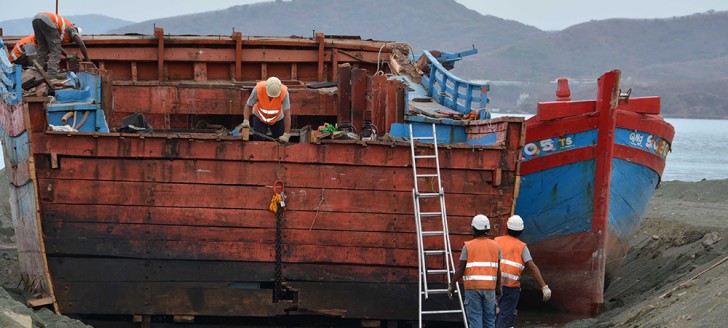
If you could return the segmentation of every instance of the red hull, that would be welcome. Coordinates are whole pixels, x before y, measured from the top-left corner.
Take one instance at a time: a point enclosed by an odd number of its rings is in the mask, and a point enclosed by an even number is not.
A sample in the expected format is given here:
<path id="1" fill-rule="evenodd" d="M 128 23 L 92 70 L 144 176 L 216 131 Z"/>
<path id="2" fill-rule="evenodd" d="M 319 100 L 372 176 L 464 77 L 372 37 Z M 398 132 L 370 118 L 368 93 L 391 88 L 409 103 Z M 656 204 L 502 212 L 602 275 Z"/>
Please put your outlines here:
<path id="1" fill-rule="evenodd" d="M 382 127 L 401 120 L 403 85 L 371 77 L 378 56 L 387 57 L 391 48 L 382 42 L 330 39 L 267 38 L 165 37 L 158 32 L 156 37 L 96 37 L 87 43 L 90 55 L 103 70 L 102 102 L 110 126 L 118 126 L 123 116 L 142 111 L 160 129 L 188 130 L 148 135 L 108 133 L 71 133 L 47 132 L 46 108 L 49 98 L 24 98 L 28 105 L 20 133 L 29 133 L 30 161 L 13 169 L 13 173 L 30 172 L 26 179 L 38 191 L 25 196 L 38 205 L 39 228 L 18 236 L 20 241 L 41 237 L 41 252 L 32 255 L 47 262 L 47 268 L 34 268 L 33 274 L 48 277 L 49 287 L 27 286 L 54 298 L 59 312 L 85 314 L 272 316 L 291 312 L 327 314 L 353 318 L 417 319 L 417 248 L 413 214 L 411 156 L 408 143 L 320 140 L 284 145 L 193 131 L 203 123 L 231 128 L 242 121 L 242 105 L 255 81 L 277 74 L 291 86 L 294 129 L 337 119 L 355 122 L 370 118 Z M 518 156 L 523 143 L 523 120 L 505 117 L 471 129 L 474 134 L 496 133 L 498 143 L 491 146 L 450 146 L 439 151 L 453 244 L 458 249 L 469 236 L 469 223 L 474 213 L 487 213 L 499 233 L 512 210 L 517 187 Z M 267 210 L 276 180 L 283 181 L 288 199 L 280 239 L 276 235 L 276 215 Z M 277 247 L 282 259 L 282 277 L 292 296 L 286 302 L 272 302 Z M 338 80 L 342 93 L 304 88 L 309 82 Z M 429 145 L 421 145 L 417 152 L 432 152 Z M 337 68 L 343 62 L 355 68 Z"/>

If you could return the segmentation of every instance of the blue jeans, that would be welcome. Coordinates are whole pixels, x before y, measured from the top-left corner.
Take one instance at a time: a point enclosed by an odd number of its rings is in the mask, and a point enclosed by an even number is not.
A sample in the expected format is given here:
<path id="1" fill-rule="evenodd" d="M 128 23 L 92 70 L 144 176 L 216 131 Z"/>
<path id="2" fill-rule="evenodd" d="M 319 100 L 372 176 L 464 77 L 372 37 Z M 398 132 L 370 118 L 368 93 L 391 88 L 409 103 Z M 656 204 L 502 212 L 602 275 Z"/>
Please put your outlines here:
<path id="1" fill-rule="evenodd" d="M 495 327 L 496 311 L 496 299 L 495 290 L 487 289 L 466 289 L 464 293 L 464 302 L 469 328 L 491 328 Z"/>
<path id="2" fill-rule="evenodd" d="M 502 286 L 502 294 L 498 303 L 499 311 L 496 322 L 496 328 L 506 328 L 515 326 L 516 309 L 519 299 L 521 289 L 518 287 L 510 287 Z"/>

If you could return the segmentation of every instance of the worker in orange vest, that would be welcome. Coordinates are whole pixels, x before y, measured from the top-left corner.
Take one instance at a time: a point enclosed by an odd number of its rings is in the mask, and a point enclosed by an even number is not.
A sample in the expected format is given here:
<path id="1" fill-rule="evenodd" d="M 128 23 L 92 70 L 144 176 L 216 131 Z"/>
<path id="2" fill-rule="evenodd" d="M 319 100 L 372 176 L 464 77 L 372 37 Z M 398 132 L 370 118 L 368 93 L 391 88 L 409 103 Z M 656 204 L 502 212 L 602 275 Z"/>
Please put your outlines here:
<path id="1" fill-rule="evenodd" d="M 448 288 L 448 295 L 452 300 L 455 289 L 455 285 L 462 277 L 464 285 L 464 302 L 469 328 L 494 327 L 496 318 L 496 296 L 495 291 L 499 284 L 500 277 L 499 262 L 501 258 L 501 252 L 497 243 L 487 237 L 490 227 L 489 219 L 485 215 L 479 214 L 472 219 L 473 239 L 465 242 L 461 253 L 459 265 Z"/>
<path id="2" fill-rule="evenodd" d="M 524 223 L 521 217 L 517 215 L 512 215 L 507 222 L 507 235 L 496 237 L 495 240 L 499 245 L 503 256 L 500 261 L 502 290 L 501 297 L 498 303 L 499 311 L 496 322 L 496 327 L 501 328 L 512 327 L 515 325 L 516 309 L 519 299 L 521 288 L 520 290 L 521 273 L 527 266 L 542 289 L 543 301 L 548 301 L 551 296 L 551 291 L 545 282 L 538 268 L 532 258 L 527 245 L 518 238 L 524 229 Z"/>
<path id="3" fill-rule="evenodd" d="M 290 99 L 287 87 L 276 77 L 271 77 L 264 81 L 258 82 L 249 97 L 244 108 L 244 120 L 240 127 L 245 128 L 250 128 L 251 106 L 253 109 L 253 114 L 252 118 L 253 130 L 265 136 L 269 128 L 273 138 L 285 143 L 289 141 L 290 135 L 291 118 L 290 111 Z M 264 140 L 258 136 L 253 135 L 250 140 Z"/>
<path id="4" fill-rule="evenodd" d="M 47 66 L 47 73 L 49 78 L 54 79 L 64 79 L 65 75 L 60 74 L 59 67 L 62 50 L 61 45 L 75 42 L 79 47 L 83 55 L 85 61 L 89 61 L 87 50 L 81 36 L 80 28 L 74 25 L 67 19 L 59 15 L 45 12 L 41 12 L 34 17 L 32 24 L 38 46 L 37 62 L 42 66 Z"/>
<path id="5" fill-rule="evenodd" d="M 38 46 L 34 34 L 31 34 L 19 40 L 15 45 L 8 55 L 9 55 L 9 61 L 12 63 L 27 67 L 32 65 L 32 61 L 35 59 L 37 47 Z"/>

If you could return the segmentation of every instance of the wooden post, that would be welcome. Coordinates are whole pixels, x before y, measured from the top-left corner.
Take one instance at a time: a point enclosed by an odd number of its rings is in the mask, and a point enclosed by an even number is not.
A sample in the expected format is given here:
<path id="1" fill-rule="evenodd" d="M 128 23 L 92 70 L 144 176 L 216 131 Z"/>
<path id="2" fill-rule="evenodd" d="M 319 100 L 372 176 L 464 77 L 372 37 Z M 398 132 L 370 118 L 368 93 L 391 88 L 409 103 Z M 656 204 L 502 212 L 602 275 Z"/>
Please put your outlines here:
<path id="1" fill-rule="evenodd" d="M 157 57 L 158 63 L 158 80 L 164 80 L 164 32 L 163 28 L 155 27 L 154 32 L 155 37 L 158 41 Z"/>
<path id="2" fill-rule="evenodd" d="M 234 79 L 238 81 L 242 80 L 242 32 L 234 32 L 233 37 L 235 40 L 236 45 L 235 46 L 235 74 Z"/>
<path id="3" fill-rule="evenodd" d="M 345 64 L 338 68 L 338 112 L 337 122 L 341 123 L 345 121 L 350 122 L 352 121 L 351 110 L 351 65 Z"/>
<path id="4" fill-rule="evenodd" d="M 351 94 L 352 119 L 351 121 L 352 125 L 359 131 L 361 128 L 365 110 L 366 110 L 367 72 L 365 69 L 352 69 Z"/>
<path id="5" fill-rule="evenodd" d="M 319 32 L 315 34 L 315 38 L 317 43 L 318 43 L 318 81 L 323 81 L 324 79 L 324 43 L 325 39 L 324 34 Z"/>

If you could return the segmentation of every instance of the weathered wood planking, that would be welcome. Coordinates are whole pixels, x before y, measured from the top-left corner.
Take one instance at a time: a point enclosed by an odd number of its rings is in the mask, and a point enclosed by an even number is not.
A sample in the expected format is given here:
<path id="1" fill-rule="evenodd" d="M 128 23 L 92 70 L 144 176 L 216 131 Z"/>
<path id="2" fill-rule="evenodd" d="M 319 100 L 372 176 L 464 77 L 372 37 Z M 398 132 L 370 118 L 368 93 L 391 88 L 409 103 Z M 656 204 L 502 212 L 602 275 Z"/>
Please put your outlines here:
<path id="1" fill-rule="evenodd" d="M 242 314 L 248 316 L 268 316 L 285 315 L 284 309 L 294 306 L 288 302 L 272 303 L 272 289 L 234 288 L 221 283 L 149 282 L 140 283 L 110 282 L 100 283 L 78 282 L 59 282 L 59 306 L 63 312 L 71 313 L 142 314 L 172 314 L 234 316 Z M 410 306 L 417 303 L 417 284 L 328 283 L 308 282 L 293 282 L 291 286 L 299 290 L 299 298 L 296 305 L 298 313 L 309 313 L 332 314 L 351 318 L 372 317 L 383 319 L 404 319 L 416 316 L 416 307 Z M 366 300 L 376 300 L 377 306 L 365 306 L 372 301 Z M 97 296 L 99 290 L 104 290 L 104 297 Z"/>
<path id="2" fill-rule="evenodd" d="M 89 206 L 81 204 L 55 204 L 44 206 L 43 222 L 51 223 L 56 222 L 71 223 L 80 222 L 95 223 L 169 225 L 232 228 L 241 227 L 270 229 L 275 227 L 275 214 L 265 209 L 248 210 L 236 209 L 192 208 L 177 208 L 138 206 L 104 205 Z M 415 233 L 414 216 L 394 214 L 330 212 L 326 210 L 328 205 L 323 203 L 320 212 L 312 211 L 287 211 L 284 218 L 284 228 L 289 229 L 339 231 L 396 232 Z M 470 225 L 472 215 L 460 216 L 448 215 L 450 234 L 471 234 Z M 440 222 L 427 221 L 422 228 L 427 229 L 431 227 L 434 231 Z"/>
<path id="3" fill-rule="evenodd" d="M 369 143 L 364 146 L 358 146 L 355 142 L 347 143 L 328 143 L 319 145 L 306 143 L 291 144 L 284 146 L 269 142 L 241 142 L 240 137 L 217 137 L 213 135 L 186 135 L 181 133 L 172 135 L 133 135 L 77 133 L 73 134 L 51 133 L 33 134 L 32 143 L 36 154 L 44 154 L 57 153 L 61 156 L 97 157 L 120 157 L 124 158 L 210 160 L 266 162 L 307 163 L 318 163 L 356 165 L 364 164 L 376 167 L 409 167 L 411 160 L 408 145 L 394 146 L 383 143 Z M 500 168 L 504 171 L 515 171 L 518 151 L 497 147 L 486 147 L 478 148 L 454 145 L 440 150 L 440 166 L 452 169 L 472 169 L 470 170 Z M 431 146 L 416 147 L 418 154 L 431 153 Z M 423 167 L 429 167 L 435 164 L 422 163 Z"/>
<path id="4" fill-rule="evenodd" d="M 276 179 L 276 171 L 281 174 L 287 187 L 295 187 L 378 190 L 382 192 L 393 191 L 410 191 L 413 187 L 411 168 L 395 167 L 383 169 L 374 169 L 370 166 L 359 165 L 321 164 L 314 166 L 301 163 L 272 163 L 268 165 L 247 161 L 232 162 L 228 161 L 198 160 L 142 160 L 122 158 L 61 157 L 59 161 L 62 167 L 58 170 L 47 167 L 39 168 L 40 176 L 56 179 L 83 180 L 108 180 L 124 182 L 149 181 L 163 181 L 171 183 L 229 185 L 271 185 Z M 442 168 L 441 174 L 446 193 L 460 193 L 483 194 L 489 189 L 485 186 L 493 179 L 493 170 L 454 170 Z M 424 186 L 427 180 L 422 179 L 420 185 Z M 430 173 L 425 168 L 422 173 Z"/>
<path id="5" fill-rule="evenodd" d="M 73 257 L 51 256 L 49 260 L 49 266 L 55 278 L 60 281 L 75 282 L 166 282 L 170 281 L 205 282 L 272 282 L 274 278 L 274 262 L 195 261 L 183 260 L 138 259 Z M 376 283 L 411 283 L 417 281 L 417 269 L 413 267 L 373 266 L 364 266 L 328 264 L 283 263 L 282 267 L 284 280 L 289 281 L 371 282 Z"/>
<path id="6" fill-rule="evenodd" d="M 259 242 L 268 244 L 275 243 L 275 229 L 217 227 L 187 226 L 161 226 L 149 224 L 122 224 L 47 222 L 43 227 L 46 238 L 71 239 L 124 239 L 143 238 L 148 240 L 171 241 L 187 241 L 200 243 L 233 242 L 243 242 L 250 243 Z M 299 230 L 283 229 L 282 234 L 283 242 L 287 245 L 306 245 L 391 248 L 404 248 L 415 249 L 417 245 L 413 233 L 353 231 Z M 437 245 L 442 244 L 441 239 L 433 238 L 425 239 L 425 247 L 435 249 Z M 453 244 L 462 244 L 468 237 L 454 234 L 451 238 Z"/>
<path id="7" fill-rule="evenodd" d="M 272 189 L 261 186 L 225 186 L 182 184 L 172 184 L 157 182 L 135 182 L 39 179 L 39 196 L 42 203 L 103 205 L 117 204 L 168 207 L 206 208 L 255 209 L 267 208 L 272 195 Z M 332 189 L 324 192 L 329 211 L 355 213 L 384 213 L 413 214 L 411 199 L 411 192 L 403 191 L 382 192 L 373 190 Z M 447 209 L 449 214 L 461 216 L 471 215 L 475 212 L 494 212 L 495 208 L 509 208 L 514 199 L 506 194 L 499 194 L 497 190 L 489 190 L 490 194 L 480 195 L 458 194 L 449 194 L 446 198 Z M 314 211 L 321 206 L 321 189 L 303 188 L 287 188 L 287 210 L 292 211 L 302 210 Z M 439 203 L 433 202 L 422 203 L 421 211 L 433 212 L 439 209 Z M 207 194 L 214 197 L 200 197 Z"/>

